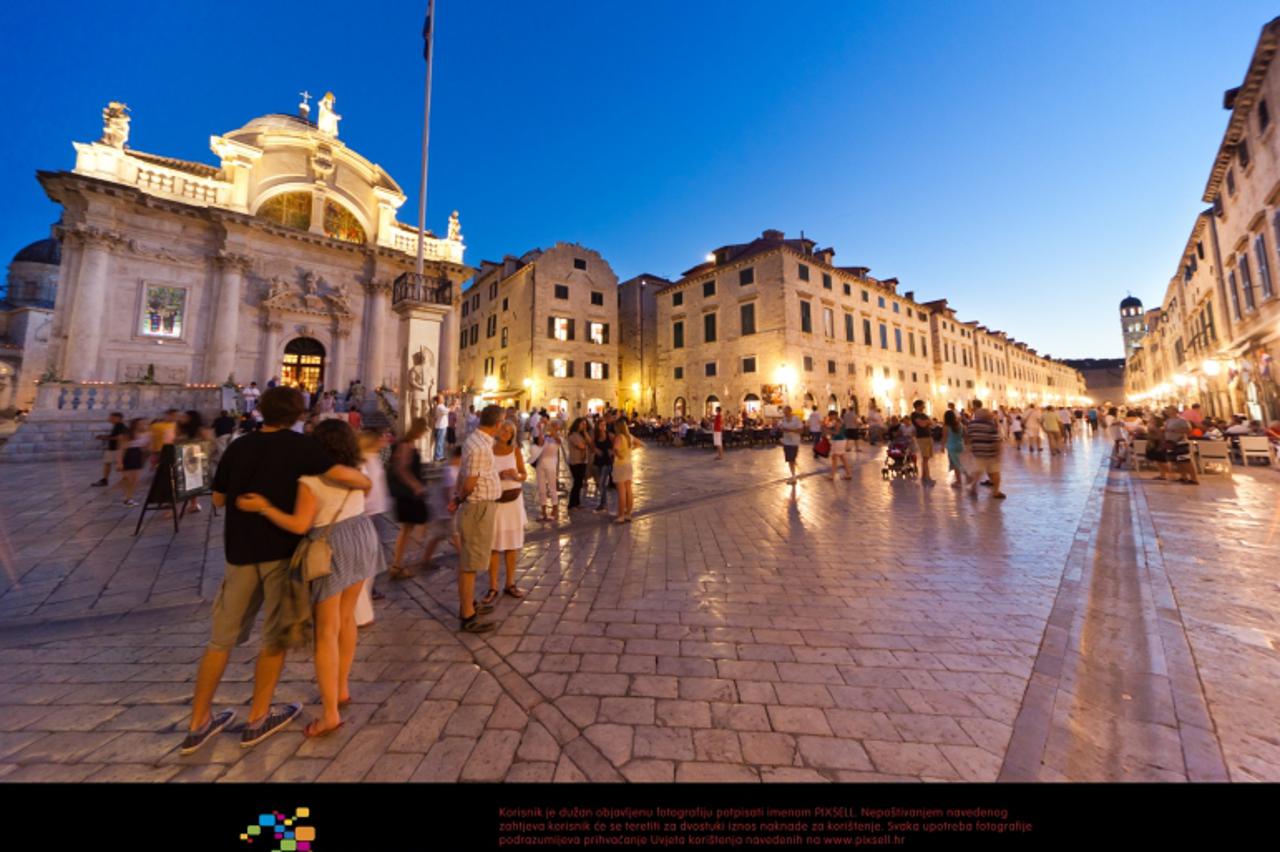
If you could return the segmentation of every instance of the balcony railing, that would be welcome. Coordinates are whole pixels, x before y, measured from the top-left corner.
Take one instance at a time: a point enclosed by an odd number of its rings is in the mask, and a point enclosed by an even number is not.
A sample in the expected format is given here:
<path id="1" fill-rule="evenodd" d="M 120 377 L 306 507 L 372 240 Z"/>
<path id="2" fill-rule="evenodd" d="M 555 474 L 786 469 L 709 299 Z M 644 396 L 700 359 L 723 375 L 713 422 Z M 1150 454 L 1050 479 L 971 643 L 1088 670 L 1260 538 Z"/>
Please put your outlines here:
<path id="1" fill-rule="evenodd" d="M 452 282 L 447 278 L 439 278 L 413 273 L 403 273 L 393 282 L 393 305 L 406 301 L 429 304 L 452 305 Z"/>

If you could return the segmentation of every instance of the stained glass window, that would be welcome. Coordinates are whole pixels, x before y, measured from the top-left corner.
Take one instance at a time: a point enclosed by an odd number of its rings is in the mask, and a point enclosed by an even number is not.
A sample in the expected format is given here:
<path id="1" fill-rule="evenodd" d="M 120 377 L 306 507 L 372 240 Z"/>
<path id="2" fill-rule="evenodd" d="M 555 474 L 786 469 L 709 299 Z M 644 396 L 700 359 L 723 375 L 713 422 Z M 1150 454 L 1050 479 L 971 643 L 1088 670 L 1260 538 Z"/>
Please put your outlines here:
<path id="1" fill-rule="evenodd" d="M 324 209 L 324 231 L 327 236 L 343 241 L 360 244 L 367 242 L 364 230 L 357 219 L 350 211 L 331 201 L 326 201 Z"/>
<path id="2" fill-rule="evenodd" d="M 182 288 L 159 286 L 150 286 L 146 288 L 140 320 L 139 334 L 146 336 L 168 338 L 181 338 L 183 334 L 183 326 L 185 310 L 186 290 Z"/>
<path id="3" fill-rule="evenodd" d="M 259 207 L 257 215 L 288 227 L 304 230 L 310 229 L 311 219 L 312 195 L 306 192 L 296 192 L 277 195 L 269 199 Z"/>

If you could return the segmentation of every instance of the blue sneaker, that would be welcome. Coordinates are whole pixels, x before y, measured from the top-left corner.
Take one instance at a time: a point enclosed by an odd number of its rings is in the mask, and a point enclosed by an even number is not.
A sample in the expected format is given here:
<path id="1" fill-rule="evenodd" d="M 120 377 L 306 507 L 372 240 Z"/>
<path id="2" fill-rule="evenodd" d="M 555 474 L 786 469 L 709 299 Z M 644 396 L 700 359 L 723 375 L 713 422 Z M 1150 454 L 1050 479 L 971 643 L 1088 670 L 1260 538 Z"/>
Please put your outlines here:
<path id="1" fill-rule="evenodd" d="M 223 730 L 235 717 L 235 710 L 226 710 L 212 715 L 208 722 L 199 730 L 189 732 L 180 747 L 180 754 L 185 755 L 193 753 L 201 748 L 215 735 Z"/>
<path id="2" fill-rule="evenodd" d="M 261 742 L 289 725 L 302 712 L 302 705 L 297 703 L 292 703 L 284 705 L 276 705 L 271 707 L 267 716 L 255 726 L 245 728 L 242 735 L 241 748 L 249 748 Z"/>

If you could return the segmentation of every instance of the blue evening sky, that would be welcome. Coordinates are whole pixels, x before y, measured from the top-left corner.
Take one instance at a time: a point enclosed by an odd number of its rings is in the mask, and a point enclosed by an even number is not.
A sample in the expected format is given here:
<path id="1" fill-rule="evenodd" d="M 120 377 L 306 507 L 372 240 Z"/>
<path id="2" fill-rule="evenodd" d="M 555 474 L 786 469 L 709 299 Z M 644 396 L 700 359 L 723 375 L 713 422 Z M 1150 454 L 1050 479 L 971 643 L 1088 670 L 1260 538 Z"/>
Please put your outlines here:
<path id="1" fill-rule="evenodd" d="M 965 319 L 978 319 L 1057 357 L 1121 356 L 1117 303 L 1130 290 L 1149 304 L 1159 302 L 1190 229 L 1228 115 L 1221 107 L 1222 92 L 1240 83 L 1261 27 L 1280 9 L 1267 2 L 788 2 L 690 0 L 497 2 L 438 0 L 428 226 L 442 232 L 449 210 L 459 209 L 472 265 L 564 239 L 602 251 L 621 280 L 643 272 L 676 277 L 712 249 L 776 228 L 835 247 L 840 265 L 865 265 L 924 299 L 947 297 Z M 72 141 L 98 138 L 102 106 L 117 98 L 132 108 L 133 148 L 214 163 L 207 138 L 268 112 L 294 112 L 300 90 L 335 91 L 343 141 L 387 169 L 410 195 L 400 218 L 415 221 L 421 102 L 421 2 L 351 1 L 67 3 L 4 3 L 0 9 L 0 74 L 5 90 L 4 129 L 0 137 L 0 260 L 46 233 L 57 214 L 33 174 L 73 166 Z"/>

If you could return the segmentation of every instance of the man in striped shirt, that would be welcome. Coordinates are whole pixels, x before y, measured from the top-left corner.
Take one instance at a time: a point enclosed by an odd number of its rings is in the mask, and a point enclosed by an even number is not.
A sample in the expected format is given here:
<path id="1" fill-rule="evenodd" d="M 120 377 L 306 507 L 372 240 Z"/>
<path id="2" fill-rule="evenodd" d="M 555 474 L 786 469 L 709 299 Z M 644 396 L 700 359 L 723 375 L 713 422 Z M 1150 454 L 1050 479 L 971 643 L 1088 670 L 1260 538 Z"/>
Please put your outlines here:
<path id="1" fill-rule="evenodd" d="M 973 477 L 970 491 L 976 493 L 980 473 L 985 473 L 994 487 L 992 497 L 998 499 L 1005 499 L 1006 495 L 1001 490 L 1000 456 L 1002 448 L 1002 443 L 992 412 L 982 407 L 980 402 L 974 402 L 974 417 L 965 430 L 964 440 L 967 448 L 974 457 L 976 470 L 969 472 Z"/>
<path id="2" fill-rule="evenodd" d="M 473 600 L 476 572 L 488 568 L 492 546 L 497 499 L 501 492 L 500 476 L 496 471 L 492 448 L 494 436 L 502 418 L 502 409 L 494 404 L 482 409 L 478 429 L 467 438 L 462 450 L 462 460 L 456 492 L 448 507 L 449 511 L 457 514 L 457 524 L 461 547 L 459 554 L 458 579 L 461 631 L 471 633 L 483 633 L 494 629 L 492 622 L 479 622 L 478 615 L 493 612 L 491 605 L 479 605 Z"/>

